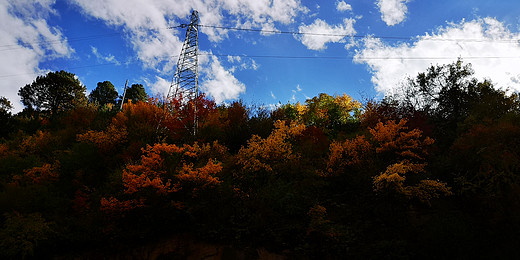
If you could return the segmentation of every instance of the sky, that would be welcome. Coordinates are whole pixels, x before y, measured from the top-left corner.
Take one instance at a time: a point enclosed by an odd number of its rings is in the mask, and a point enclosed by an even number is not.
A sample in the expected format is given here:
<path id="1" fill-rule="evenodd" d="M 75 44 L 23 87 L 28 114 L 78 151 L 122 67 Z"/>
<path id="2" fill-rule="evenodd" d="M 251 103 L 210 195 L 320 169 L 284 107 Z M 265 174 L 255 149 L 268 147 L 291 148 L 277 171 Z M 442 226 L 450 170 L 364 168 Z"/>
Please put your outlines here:
<path id="1" fill-rule="evenodd" d="M 478 79 L 490 79 L 498 89 L 520 92 L 520 0 L 436 0 L 326 0 L 318 1 L 296 0 L 36 0 L 0 0 L 0 57 L 0 95 L 8 98 L 14 106 L 13 113 L 24 109 L 17 94 L 20 88 L 51 71 L 63 70 L 74 73 L 87 88 L 87 92 L 93 91 L 98 82 L 111 81 L 121 95 L 126 79 L 131 84 L 143 84 L 148 94 L 153 97 L 165 96 L 170 86 L 185 37 L 185 29 L 178 25 L 189 23 L 191 11 L 196 9 L 200 15 L 199 46 L 199 82 L 200 90 L 220 104 L 240 100 L 248 104 L 271 107 L 290 102 L 302 102 L 321 93 L 334 94 L 347 94 L 358 100 L 377 99 L 397 92 L 403 81 L 426 70 L 429 66 L 452 63 L 459 58 L 471 64 Z"/>

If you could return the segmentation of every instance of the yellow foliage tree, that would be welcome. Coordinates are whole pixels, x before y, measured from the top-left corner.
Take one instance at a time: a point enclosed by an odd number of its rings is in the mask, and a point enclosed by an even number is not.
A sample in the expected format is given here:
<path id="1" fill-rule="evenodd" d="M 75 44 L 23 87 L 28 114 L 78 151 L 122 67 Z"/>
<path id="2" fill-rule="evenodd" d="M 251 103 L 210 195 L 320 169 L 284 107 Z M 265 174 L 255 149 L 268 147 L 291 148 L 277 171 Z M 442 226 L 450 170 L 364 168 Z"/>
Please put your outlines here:
<path id="1" fill-rule="evenodd" d="M 284 121 L 278 121 L 275 122 L 275 130 L 265 139 L 255 135 L 248 141 L 247 147 L 242 147 L 237 155 L 238 163 L 244 171 L 254 171 L 252 172 L 263 171 L 272 172 L 274 171 L 273 166 L 280 163 L 286 163 L 299 158 L 299 155 L 294 153 L 292 148 L 291 139 L 301 134 L 305 129 L 304 125 L 293 122 L 288 124 Z"/>
<path id="2" fill-rule="evenodd" d="M 370 131 L 376 144 L 376 153 L 393 155 L 396 160 L 387 167 L 385 171 L 374 177 L 373 182 L 375 192 L 383 193 L 392 193 L 401 195 L 407 198 L 415 198 L 425 203 L 429 203 L 432 199 L 451 194 L 450 189 L 447 184 L 436 180 L 425 179 L 419 175 L 425 173 L 426 161 L 426 157 L 428 154 L 428 149 L 435 141 L 428 137 L 422 137 L 422 131 L 415 129 L 408 131 L 406 125 L 407 121 L 403 119 L 398 124 L 394 121 L 389 121 L 385 123 L 380 122 Z M 406 179 L 414 174 L 414 178 L 419 180 L 415 183 L 407 183 Z"/>
<path id="3" fill-rule="evenodd" d="M 407 198 L 414 198 L 426 203 L 430 203 L 431 200 L 443 196 L 451 195 L 450 188 L 446 185 L 448 184 L 435 180 L 424 179 L 419 181 L 419 183 L 413 185 L 405 184 L 406 176 L 411 174 L 416 175 L 426 172 L 424 170 L 426 164 L 413 164 L 406 160 L 401 162 L 390 165 L 383 173 L 375 177 L 374 178 L 374 190 L 377 192 L 382 192 L 393 193 L 403 195 Z"/>
<path id="4" fill-rule="evenodd" d="M 126 141 L 127 135 L 126 126 L 116 123 L 118 122 L 114 120 L 108 127 L 105 131 L 89 131 L 83 134 L 78 134 L 76 139 L 80 142 L 86 142 L 94 144 L 103 153 L 107 153 L 112 151 L 120 144 Z"/>

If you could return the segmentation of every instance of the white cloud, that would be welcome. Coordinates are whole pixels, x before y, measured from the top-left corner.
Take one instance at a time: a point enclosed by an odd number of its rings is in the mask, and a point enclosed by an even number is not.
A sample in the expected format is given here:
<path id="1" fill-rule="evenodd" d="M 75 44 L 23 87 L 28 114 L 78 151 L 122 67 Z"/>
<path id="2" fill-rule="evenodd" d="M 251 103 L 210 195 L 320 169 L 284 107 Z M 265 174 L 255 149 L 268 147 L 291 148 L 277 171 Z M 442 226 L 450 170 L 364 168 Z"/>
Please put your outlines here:
<path id="1" fill-rule="evenodd" d="M 0 81 L 0 95 L 8 98 L 14 106 L 14 113 L 18 112 L 23 109 L 19 96 L 17 95 L 19 88 L 31 83 L 37 75 L 46 73 L 39 67 L 41 62 L 54 59 L 60 57 L 70 57 L 74 51 L 68 44 L 66 39 L 62 34 L 59 28 L 48 25 L 46 19 L 57 12 L 52 7 L 54 4 L 54 0 L 43 0 L 38 2 L 25 0 L 26 1 L 0 1 L 0 33 L 2 36 L 0 39 L 0 54 L 2 57 Z M 47 43 L 52 41 L 52 45 Z"/>
<path id="2" fill-rule="evenodd" d="M 281 107 L 282 105 L 281 103 L 277 103 L 275 104 L 270 104 L 266 107 L 259 107 L 261 108 L 270 109 L 268 110 L 273 111 Z"/>
<path id="3" fill-rule="evenodd" d="M 221 103 L 227 100 L 238 98 L 241 93 L 245 93 L 246 86 L 242 83 L 231 74 L 230 70 L 226 70 L 221 64 L 217 57 L 210 54 L 212 53 L 204 53 L 208 55 L 201 55 L 199 61 L 202 67 L 200 73 L 199 81 L 201 81 L 199 86 L 200 90 L 212 97 L 217 103 Z M 155 80 L 153 81 L 145 78 L 145 83 L 149 86 L 153 96 L 166 97 L 171 85 L 171 81 L 159 76 L 155 76 Z M 238 61 L 242 59 L 238 56 L 227 56 L 228 61 Z"/>
<path id="4" fill-rule="evenodd" d="M 309 10 L 301 5 L 300 0 L 277 0 L 269 1 L 247 0 L 195 0 L 191 1 L 179 0 L 160 0 L 152 1 L 130 0 L 125 1 L 115 0 L 72 0 L 82 9 L 85 14 L 102 20 L 109 25 L 121 27 L 128 32 L 130 41 L 145 66 L 149 68 L 154 68 L 163 73 L 170 73 L 174 64 L 171 60 L 170 55 L 180 53 L 184 37 L 184 29 L 165 30 L 168 27 L 186 22 L 192 9 L 199 11 L 201 25 L 223 26 L 223 13 L 229 13 L 234 21 L 226 21 L 227 24 L 246 24 L 251 27 L 262 28 L 274 28 L 273 22 L 278 22 L 286 24 L 293 22 L 295 17 L 300 13 Z M 202 27 L 201 32 L 207 35 L 211 41 L 217 42 L 223 39 L 229 31 L 210 27 Z"/>
<path id="5" fill-rule="evenodd" d="M 270 93 L 272 98 L 275 99 L 276 99 L 276 97 L 272 91 Z"/>
<path id="6" fill-rule="evenodd" d="M 144 79 L 145 82 L 149 87 L 152 94 L 151 96 L 160 97 L 166 97 L 170 88 L 171 84 L 171 80 L 168 80 L 162 77 L 156 76 L 155 77 L 155 82 L 151 82 L 150 80 L 146 79 Z"/>
<path id="7" fill-rule="evenodd" d="M 453 63 L 459 56 L 467 63 L 471 63 L 477 78 L 481 80 L 485 78 L 492 80 L 497 87 L 520 91 L 520 69 L 518 65 L 520 61 L 520 46 L 518 42 L 520 34 L 511 32 L 504 24 L 493 18 L 486 18 L 470 21 L 463 21 L 459 23 L 450 23 L 444 28 L 439 28 L 436 33 L 421 36 L 412 44 L 401 43 L 393 46 L 383 43 L 380 39 L 368 38 L 364 40 L 364 48 L 358 51 L 354 58 L 356 63 L 367 63 L 373 75 L 372 80 L 377 91 L 384 93 L 394 93 L 402 81 L 407 77 L 415 77 L 419 72 L 423 72 L 432 64 Z"/>
<path id="8" fill-rule="evenodd" d="M 354 27 L 355 20 L 351 18 L 346 18 L 343 20 L 343 24 L 332 26 L 328 24 L 324 21 L 320 19 L 316 19 L 313 24 L 307 25 L 303 25 L 299 27 L 299 33 L 302 33 L 297 37 L 308 49 L 315 50 L 321 50 L 326 49 L 326 44 L 330 42 L 337 43 L 346 43 L 345 37 L 353 35 L 356 33 Z"/>
<path id="9" fill-rule="evenodd" d="M 237 64 L 239 70 L 248 70 L 253 69 L 251 70 L 256 70 L 261 66 L 259 65 L 258 65 L 254 59 L 250 58 L 246 58 L 244 59 L 240 56 L 234 56 L 228 55 L 227 57 L 227 61 L 232 64 Z M 233 67 L 230 71 L 234 72 L 237 67 Z"/>
<path id="10" fill-rule="evenodd" d="M 406 19 L 407 8 L 406 4 L 410 0 L 378 0 L 377 5 L 381 13 L 381 18 L 388 26 L 392 26 L 400 23 Z"/>
<path id="11" fill-rule="evenodd" d="M 235 62 L 239 62 L 241 61 L 241 57 L 239 56 L 234 56 L 228 55 L 227 58 L 228 62 L 234 63 Z"/>
<path id="12" fill-rule="evenodd" d="M 114 55 L 110 54 L 106 55 L 106 56 L 99 53 L 97 48 L 92 46 L 91 47 L 91 51 L 93 55 L 97 58 L 98 62 L 106 62 L 111 63 L 116 65 L 120 65 L 121 63 L 116 59 Z"/>
<path id="13" fill-rule="evenodd" d="M 336 9 L 341 12 L 348 11 L 352 11 L 352 7 L 349 3 L 348 5 L 345 1 L 337 1 L 336 4 Z"/>
<path id="14" fill-rule="evenodd" d="M 298 84 L 296 88 L 299 93 L 300 91 L 301 93 L 302 89 L 299 84 Z"/>
<path id="15" fill-rule="evenodd" d="M 260 67 L 259 63 L 258 65 L 254 59 L 251 59 L 252 63 L 251 61 L 251 69 L 256 70 L 254 71 L 258 70 L 259 66 Z"/>
<path id="16" fill-rule="evenodd" d="M 221 65 L 217 57 L 212 56 L 210 60 L 206 62 L 210 65 L 202 67 L 201 74 L 203 80 L 200 87 L 202 91 L 208 94 L 213 97 L 216 103 L 221 103 L 226 100 L 237 99 L 241 93 L 244 93 L 246 89 L 245 85 L 237 79 L 227 70 Z"/>
<path id="17" fill-rule="evenodd" d="M 266 36 L 274 35 L 275 33 L 273 32 L 277 31 L 277 30 L 272 20 L 267 21 L 269 22 L 263 24 L 261 29 L 262 31 L 260 33 L 261 35 Z"/>
<path id="18" fill-rule="evenodd" d="M 292 23 L 297 15 L 301 12 L 308 12 L 308 8 L 307 8 L 301 4 L 300 0 L 219 0 L 222 4 L 222 8 L 232 14 L 244 16 L 248 20 L 252 20 L 254 23 L 261 24 L 265 22 L 269 19 L 286 24 Z"/>
<path id="19" fill-rule="evenodd" d="M 254 28 L 275 30 L 275 23 L 287 24 L 292 23 L 297 15 L 308 12 L 308 8 L 302 5 L 300 0 L 196 0 L 189 1 L 183 0 L 156 0 L 152 1 L 132 0 L 72 0 L 82 11 L 87 16 L 99 19 L 108 25 L 123 29 L 128 37 L 128 40 L 145 68 L 152 69 L 164 76 L 173 74 L 176 62 L 171 56 L 180 54 L 184 38 L 184 29 L 179 28 L 167 30 L 166 28 L 188 22 L 192 10 L 198 10 L 200 17 L 200 24 L 212 26 L 228 26 L 233 23 L 242 28 Z M 211 71 L 219 73 L 210 77 L 200 77 L 210 82 L 200 81 L 201 85 L 206 87 L 210 94 L 219 102 L 227 98 L 235 98 L 245 90 L 245 86 L 232 75 L 235 67 L 225 71 L 218 60 L 214 59 L 210 62 L 200 62 L 204 57 L 199 57 L 200 72 Z M 202 27 L 200 33 L 206 34 L 210 41 L 218 42 L 227 37 L 228 30 L 209 27 Z M 258 64 L 253 60 L 240 64 L 239 69 L 258 69 Z M 215 85 L 222 82 L 222 86 Z"/>

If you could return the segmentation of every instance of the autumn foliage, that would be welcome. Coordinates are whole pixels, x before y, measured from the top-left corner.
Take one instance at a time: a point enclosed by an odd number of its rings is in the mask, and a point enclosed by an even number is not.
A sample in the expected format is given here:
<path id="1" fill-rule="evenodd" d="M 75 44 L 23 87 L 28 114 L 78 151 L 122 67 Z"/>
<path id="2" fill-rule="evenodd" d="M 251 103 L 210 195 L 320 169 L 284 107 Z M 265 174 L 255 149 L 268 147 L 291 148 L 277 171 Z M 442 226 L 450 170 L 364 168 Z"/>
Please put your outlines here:
<path id="1" fill-rule="evenodd" d="M 180 207 L 183 202 L 171 200 L 173 197 L 168 195 L 180 192 L 194 194 L 199 191 L 215 186 L 221 183 L 218 176 L 222 169 L 222 163 L 217 160 L 222 159 L 227 150 L 216 142 L 212 144 L 201 144 L 195 143 L 191 145 L 186 144 L 181 147 L 171 144 L 159 143 L 142 149 L 143 154 L 139 163 L 126 165 L 122 173 L 122 191 L 127 198 L 130 194 L 133 199 L 127 200 L 123 200 L 112 197 L 101 199 L 101 210 L 108 212 L 130 210 L 137 207 L 142 207 L 146 205 L 147 199 L 154 198 L 158 196 L 170 201 L 171 205 Z"/>
<path id="2" fill-rule="evenodd" d="M 253 172 L 262 171 L 273 172 L 273 166 L 283 163 L 289 163 L 299 157 L 299 155 L 294 153 L 292 147 L 291 140 L 302 133 L 305 129 L 305 125 L 299 125 L 294 122 L 288 124 L 283 121 L 277 121 L 275 124 L 275 130 L 265 139 L 255 135 L 248 141 L 247 146 L 242 148 L 237 155 L 237 163 L 241 166 L 243 170 Z"/>
<path id="3" fill-rule="evenodd" d="M 240 101 L 219 105 L 202 95 L 190 101 L 181 97 L 170 100 L 159 98 L 125 102 L 121 111 L 117 105 L 77 104 L 69 109 L 52 114 L 30 111 L 8 116 L 9 129 L 0 141 L 0 258 L 96 258 L 117 253 L 119 258 L 129 258 L 136 246 L 153 244 L 171 237 L 186 238 L 237 248 L 262 248 L 291 259 L 477 258 L 517 259 L 519 255 L 520 224 L 520 100 L 517 95 L 495 90 L 490 82 L 472 79 L 467 66 L 457 63 L 433 68 L 406 83 L 410 94 L 362 103 L 345 94 L 332 96 L 323 93 L 302 102 L 284 104 L 272 110 L 248 105 Z M 258 257 L 248 253 L 246 258 Z"/>

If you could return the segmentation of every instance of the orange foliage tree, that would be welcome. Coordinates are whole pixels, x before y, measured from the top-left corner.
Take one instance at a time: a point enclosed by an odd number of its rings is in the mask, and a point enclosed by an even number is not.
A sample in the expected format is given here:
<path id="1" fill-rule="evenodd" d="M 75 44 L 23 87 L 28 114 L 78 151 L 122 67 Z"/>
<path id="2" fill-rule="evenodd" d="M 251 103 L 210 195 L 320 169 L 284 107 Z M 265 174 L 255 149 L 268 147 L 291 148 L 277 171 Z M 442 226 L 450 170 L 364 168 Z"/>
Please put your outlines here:
<path id="1" fill-rule="evenodd" d="M 329 175 L 333 175 L 340 174 L 345 171 L 346 168 L 353 167 L 357 169 L 363 168 L 372 163 L 371 158 L 373 146 L 362 134 L 352 139 L 348 139 L 343 142 L 338 141 L 334 141 L 330 146 L 330 152 L 329 157 L 327 163 L 327 171 Z"/>
<path id="2" fill-rule="evenodd" d="M 211 144 L 198 144 L 178 146 L 164 143 L 149 145 L 142 150 L 143 154 L 139 163 L 127 165 L 122 174 L 122 197 L 127 199 L 119 199 L 115 197 L 101 198 L 101 210 L 106 212 L 123 211 L 145 206 L 153 200 L 167 200 L 170 206 L 182 207 L 182 201 L 177 201 L 175 195 L 181 193 L 185 195 L 197 196 L 198 192 L 218 185 L 221 181 L 217 175 L 222 171 L 222 161 L 227 151 L 226 148 L 215 142 Z"/>
<path id="3" fill-rule="evenodd" d="M 54 136 L 48 131 L 44 131 L 38 130 L 34 135 L 28 136 L 22 139 L 16 152 L 21 155 L 36 154 L 45 155 L 45 152 L 50 149 L 51 146 L 56 144 L 57 140 L 56 136 Z"/>
<path id="4" fill-rule="evenodd" d="M 57 161 L 52 164 L 46 163 L 41 166 L 32 167 L 32 168 L 24 170 L 24 176 L 17 175 L 13 176 L 13 183 L 17 185 L 23 185 L 31 183 L 34 184 L 45 184 L 55 182 L 58 180 L 59 176 L 58 172 L 60 165 L 59 161 Z"/>

